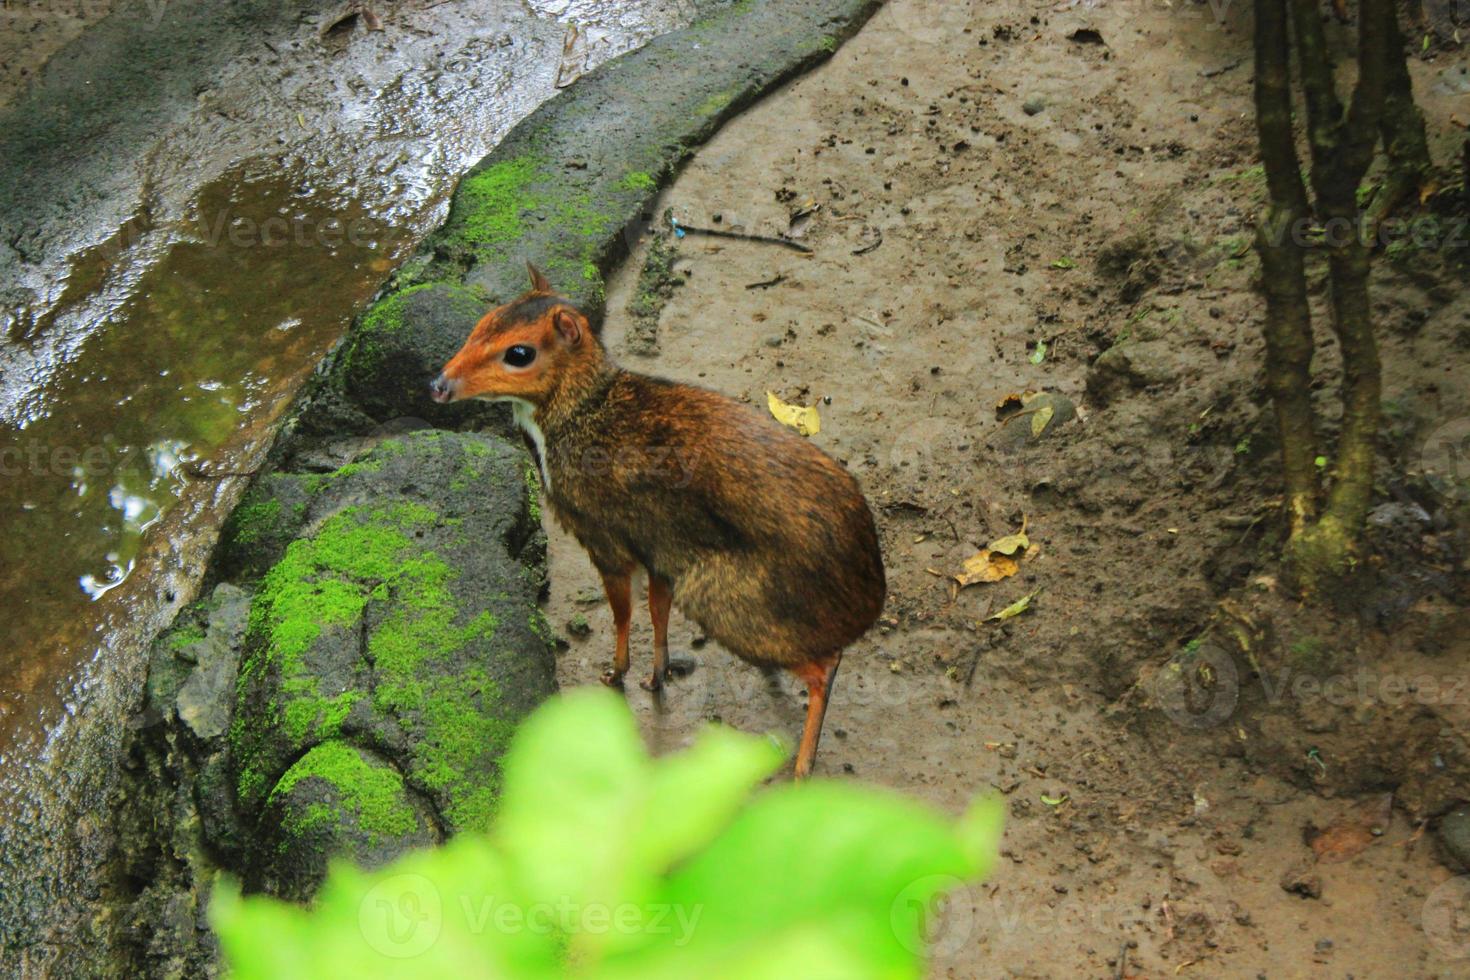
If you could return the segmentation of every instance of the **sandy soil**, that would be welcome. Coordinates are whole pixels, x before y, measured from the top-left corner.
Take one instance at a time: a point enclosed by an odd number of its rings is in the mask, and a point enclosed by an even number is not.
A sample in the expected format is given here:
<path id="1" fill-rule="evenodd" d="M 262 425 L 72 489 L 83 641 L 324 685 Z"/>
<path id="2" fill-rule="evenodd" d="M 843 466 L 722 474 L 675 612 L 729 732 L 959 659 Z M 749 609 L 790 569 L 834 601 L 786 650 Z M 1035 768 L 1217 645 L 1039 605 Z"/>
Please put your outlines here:
<path id="1" fill-rule="evenodd" d="M 936 925 L 933 974 L 948 977 L 1464 977 L 1470 948 L 1421 920 L 1450 873 L 1401 810 L 1384 817 L 1381 798 L 1331 799 L 1193 739 L 1191 729 L 1135 726 L 1128 693 L 1137 662 L 1164 662 L 1198 627 L 1219 595 L 1262 570 L 1235 555 L 1270 494 L 1271 459 L 1248 450 L 1268 425 L 1258 393 L 1258 308 L 1243 247 L 1255 194 L 1248 37 L 1234 7 L 1222 26 L 1206 6 L 1127 3 L 1064 11 L 1012 0 L 981 5 L 895 0 L 828 64 L 741 117 L 698 154 L 663 199 L 683 223 L 778 234 L 808 200 L 822 205 L 802 232 L 812 257 L 776 247 L 690 236 L 677 243 L 676 280 L 650 357 L 627 353 L 623 340 L 650 234 L 645 228 L 610 292 L 607 342 L 629 367 L 710 386 L 764 406 L 766 390 L 821 409 L 819 444 L 858 474 L 879 517 L 891 589 L 884 620 L 844 661 L 817 769 L 896 787 L 956 813 L 974 793 L 1003 792 L 1011 810 L 1003 859 L 990 881 L 961 890 Z M 706 719 L 796 737 L 804 702 L 790 678 L 771 682 L 701 639 L 676 613 L 671 644 L 696 666 L 657 701 L 631 684 L 628 694 L 656 751 L 680 747 Z M 553 528 L 550 619 L 571 638 L 560 669 L 563 685 L 592 683 L 611 654 L 611 625 L 592 569 L 575 542 Z M 1075 400 L 1081 415 L 1036 445 L 1008 453 L 998 442 L 997 399 L 1041 388 Z M 1014 578 L 952 594 L 945 577 L 986 542 L 1020 528 L 1023 518 L 1037 550 Z M 1096 355 L 1130 333 L 1164 343 L 1168 355 L 1121 387 L 1098 380 Z M 1118 240 L 1166 229 L 1179 246 L 1152 278 L 1108 266 Z M 1355 857 L 1316 863 L 1303 835 L 1342 820 L 1383 832 Z M 1432 88 L 1444 62 L 1416 66 L 1430 116 L 1444 120 L 1449 104 Z M 1389 385 L 1442 366 L 1395 347 Z M 1001 624 L 984 618 L 1040 587 L 1030 611 Z M 649 628 L 636 624 L 634 674 L 647 669 Z M 584 616 L 592 631 L 583 639 L 567 626 Z"/>

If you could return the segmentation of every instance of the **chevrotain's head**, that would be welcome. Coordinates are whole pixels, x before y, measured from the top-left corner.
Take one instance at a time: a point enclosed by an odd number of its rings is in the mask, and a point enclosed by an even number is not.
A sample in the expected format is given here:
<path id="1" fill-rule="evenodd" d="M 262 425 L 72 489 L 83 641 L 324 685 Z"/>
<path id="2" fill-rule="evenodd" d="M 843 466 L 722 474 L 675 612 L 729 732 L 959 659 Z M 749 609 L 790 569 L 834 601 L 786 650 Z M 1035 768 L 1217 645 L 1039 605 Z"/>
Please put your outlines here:
<path id="1" fill-rule="evenodd" d="M 441 403 L 472 398 L 491 400 L 521 399 L 540 406 L 566 377 L 580 373 L 600 352 L 586 317 L 567 301 L 555 295 L 544 275 L 528 263 L 532 289 L 519 298 L 487 313 L 475 326 L 465 344 L 430 385 L 431 397 Z"/>

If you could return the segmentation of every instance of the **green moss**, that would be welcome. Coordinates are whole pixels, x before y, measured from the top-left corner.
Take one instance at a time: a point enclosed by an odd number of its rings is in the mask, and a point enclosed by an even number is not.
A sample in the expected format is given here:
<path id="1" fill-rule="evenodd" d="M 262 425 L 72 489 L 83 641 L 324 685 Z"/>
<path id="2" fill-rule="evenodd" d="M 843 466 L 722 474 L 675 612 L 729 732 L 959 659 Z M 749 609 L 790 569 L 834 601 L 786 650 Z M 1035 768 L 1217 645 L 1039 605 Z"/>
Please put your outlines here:
<path id="1" fill-rule="evenodd" d="M 653 175 L 645 171 L 636 171 L 625 174 L 620 185 L 625 189 L 633 191 L 647 191 L 656 188 L 657 182 Z"/>
<path id="2" fill-rule="evenodd" d="M 1237 181 L 1246 182 L 1265 182 L 1265 169 L 1263 164 L 1258 164 L 1236 173 L 1220 175 L 1215 178 L 1214 183 L 1220 183 Z"/>
<path id="3" fill-rule="evenodd" d="M 280 501 L 273 499 L 260 501 L 250 501 L 243 504 L 232 513 L 230 519 L 233 529 L 233 538 L 236 545 L 247 545 L 256 541 L 280 526 L 282 509 Z"/>
<path id="4" fill-rule="evenodd" d="M 333 478 L 344 478 L 361 473 L 375 473 L 380 471 L 382 467 L 382 461 L 379 457 L 364 461 L 347 463 L 329 475 Z"/>
<path id="5" fill-rule="evenodd" d="M 525 215 L 544 203 L 544 197 L 533 192 L 532 187 L 540 175 L 543 161 L 530 155 L 499 162 L 466 178 L 456 193 L 444 231 L 446 236 L 471 246 L 516 241 L 525 235 Z"/>
<path id="6" fill-rule="evenodd" d="M 730 91 L 717 93 L 709 97 L 697 107 L 695 111 L 697 115 L 707 117 L 716 115 L 730 105 L 733 101 L 735 93 Z"/>
<path id="7" fill-rule="evenodd" d="M 527 462 L 523 467 L 522 471 L 528 499 L 528 509 L 531 519 L 539 524 L 542 516 L 541 505 L 541 488 L 539 476 L 534 465 Z"/>
<path id="8" fill-rule="evenodd" d="M 307 665 L 306 656 L 325 628 L 348 627 L 360 619 L 373 585 L 393 578 L 400 571 L 402 555 L 413 548 L 408 532 L 435 524 L 438 515 L 422 505 L 405 503 L 382 509 L 349 508 L 331 518 L 314 538 L 294 540 L 278 563 L 266 574 L 252 604 L 237 697 L 239 702 L 232 740 L 241 769 L 239 791 L 245 798 L 257 797 L 264 787 L 258 756 L 267 733 L 244 730 L 249 691 L 273 667 L 282 701 L 268 706 L 267 715 L 298 745 L 335 735 L 358 696 L 354 691 L 327 698 L 319 694 L 317 677 Z"/>
<path id="9" fill-rule="evenodd" d="M 372 705 L 413 731 L 408 768 L 417 784 L 448 799 L 445 814 L 457 829 L 488 827 L 498 792 L 498 759 L 509 740 L 513 725 L 499 716 L 500 688 L 483 669 L 435 669 L 434 665 L 470 645 L 493 639 L 498 623 L 487 611 L 464 624 L 451 585 L 459 573 L 434 552 L 421 552 L 412 537 L 419 528 L 457 523 L 416 504 L 400 504 L 383 508 L 350 507 L 328 521 L 314 538 L 294 541 L 280 562 L 267 574 L 252 606 L 246 660 L 241 673 L 237 719 L 248 718 L 249 697 L 258 684 L 270 681 L 281 697 L 253 720 L 249 732 L 240 720 L 232 733 L 242 798 L 260 798 L 272 776 L 266 750 L 283 734 L 293 748 L 336 737 L 352 708 L 366 696 L 354 689 L 331 697 L 323 696 L 307 658 L 325 629 L 354 627 L 370 600 L 387 603 L 386 615 L 369 636 L 363 669 L 373 672 Z M 463 475 L 481 476 L 491 448 L 477 445 L 467 453 Z"/>
<path id="10" fill-rule="evenodd" d="M 170 649 L 177 651 L 203 640 L 206 634 L 202 627 L 191 623 L 180 627 L 169 637 L 168 644 Z"/>
<path id="11" fill-rule="evenodd" d="M 353 330 L 351 344 L 343 358 L 349 367 L 365 358 L 370 360 L 382 350 L 381 338 L 401 330 L 406 321 L 406 300 L 415 293 L 438 285 L 432 281 L 407 286 L 384 296 L 371 305 L 361 317 Z"/>
<path id="12" fill-rule="evenodd" d="M 605 242 L 620 220 L 586 190 L 568 192 L 540 155 L 528 154 L 499 162 L 466 178 L 457 192 L 449 216 L 437 239 L 441 247 L 462 262 L 499 263 L 517 257 L 529 232 L 531 216 L 538 218 L 537 229 L 553 242 L 553 253 L 542 257 L 539 263 L 554 284 L 566 288 L 579 279 L 591 285 L 594 301 L 601 302 L 605 288 L 597 259 Z M 625 180 L 652 179 L 650 175 L 630 174 Z"/>
<path id="13" fill-rule="evenodd" d="M 450 655 L 470 643 L 493 638 L 498 622 L 488 611 L 463 626 L 455 626 L 458 608 L 446 585 L 456 574 L 433 553 L 408 561 L 395 590 L 396 607 L 369 639 L 368 650 L 378 678 L 373 701 L 381 709 L 420 729 L 412 747 L 414 777 L 429 790 L 444 793 L 451 799 L 444 812 L 457 829 L 485 829 L 489 826 L 498 789 L 493 762 L 507 746 L 513 726 L 488 710 L 501 700 L 499 686 L 478 666 L 449 675 L 424 669 L 426 662 Z"/>
<path id="14" fill-rule="evenodd" d="M 311 830 L 347 817 L 354 819 L 358 827 L 376 838 L 408 836 L 417 830 L 418 822 L 399 775 L 389 767 L 371 763 L 356 749 L 340 741 L 331 740 L 314 747 L 284 774 L 271 794 L 271 800 L 284 796 L 304 780 L 314 778 L 326 781 L 337 791 L 340 814 L 325 804 L 312 804 L 298 821 L 285 828 L 298 837 Z"/>
<path id="15" fill-rule="evenodd" d="M 489 454 L 488 448 L 476 443 L 468 444 L 473 450 L 467 453 L 451 482 L 451 490 L 460 491 L 468 488 L 477 482 L 483 479 Z"/>

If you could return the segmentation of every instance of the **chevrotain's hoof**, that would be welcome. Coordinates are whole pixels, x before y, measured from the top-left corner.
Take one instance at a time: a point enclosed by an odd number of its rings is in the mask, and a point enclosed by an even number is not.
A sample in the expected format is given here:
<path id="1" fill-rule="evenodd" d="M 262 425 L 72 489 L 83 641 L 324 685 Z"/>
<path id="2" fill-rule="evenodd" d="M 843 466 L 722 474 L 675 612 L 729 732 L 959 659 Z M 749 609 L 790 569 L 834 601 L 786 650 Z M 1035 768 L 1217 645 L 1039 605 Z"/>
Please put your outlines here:
<path id="1" fill-rule="evenodd" d="M 644 690 L 652 693 L 660 691 L 663 687 L 663 680 L 657 673 L 653 673 L 646 678 L 640 681 L 640 687 Z"/>
<path id="2" fill-rule="evenodd" d="M 610 667 L 604 670 L 600 678 L 601 681 L 605 686 L 622 689 L 623 685 L 623 674 Z"/>

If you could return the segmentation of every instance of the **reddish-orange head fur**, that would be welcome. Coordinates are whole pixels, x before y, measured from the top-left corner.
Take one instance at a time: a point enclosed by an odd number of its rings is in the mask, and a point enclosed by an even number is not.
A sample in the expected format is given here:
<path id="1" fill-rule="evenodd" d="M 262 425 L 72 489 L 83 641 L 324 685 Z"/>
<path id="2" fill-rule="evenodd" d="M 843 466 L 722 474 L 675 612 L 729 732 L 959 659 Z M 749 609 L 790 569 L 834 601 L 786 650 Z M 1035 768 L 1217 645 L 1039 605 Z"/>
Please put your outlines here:
<path id="1" fill-rule="evenodd" d="M 431 394 L 435 401 L 446 402 L 472 398 L 525 401 L 538 408 L 546 405 L 569 378 L 596 372 L 603 361 L 602 350 L 584 314 L 554 294 L 548 281 L 534 266 L 528 266 L 532 289 L 515 300 L 489 312 L 477 323 L 463 347 L 446 364 L 440 376 L 431 383 Z"/>

